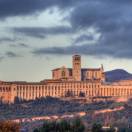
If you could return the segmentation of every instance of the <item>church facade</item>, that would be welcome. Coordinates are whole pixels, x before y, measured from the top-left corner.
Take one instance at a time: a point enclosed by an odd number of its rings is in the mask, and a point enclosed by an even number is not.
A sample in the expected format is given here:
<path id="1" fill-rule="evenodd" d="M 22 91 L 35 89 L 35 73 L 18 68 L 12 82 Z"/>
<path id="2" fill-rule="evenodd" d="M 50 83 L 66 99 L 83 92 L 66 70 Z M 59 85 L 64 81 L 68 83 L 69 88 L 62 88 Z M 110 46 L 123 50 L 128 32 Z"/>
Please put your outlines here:
<path id="1" fill-rule="evenodd" d="M 81 56 L 79 55 L 74 55 L 72 59 L 72 68 L 67 68 L 64 66 L 52 70 L 52 79 L 45 80 L 38 82 L 8 82 L 0 81 L 0 100 L 5 103 L 12 103 L 14 102 L 16 98 L 20 100 L 34 100 L 34 99 L 48 96 L 55 97 L 60 97 L 58 98 L 70 96 L 77 97 L 82 96 L 87 98 L 98 97 L 131 97 L 132 95 L 132 81 L 130 80 L 124 80 L 117 82 L 112 83 L 106 82 L 105 71 L 104 73 L 103 65 L 100 66 L 102 67 L 96 68 L 81 68 Z"/>

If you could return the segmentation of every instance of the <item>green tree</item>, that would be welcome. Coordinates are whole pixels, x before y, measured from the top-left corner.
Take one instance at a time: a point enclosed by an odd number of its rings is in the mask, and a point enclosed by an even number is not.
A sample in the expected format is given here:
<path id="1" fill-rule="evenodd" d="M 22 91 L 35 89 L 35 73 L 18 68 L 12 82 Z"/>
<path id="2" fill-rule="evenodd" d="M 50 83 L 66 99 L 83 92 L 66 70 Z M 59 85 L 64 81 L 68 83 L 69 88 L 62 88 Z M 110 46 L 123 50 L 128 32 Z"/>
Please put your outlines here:
<path id="1" fill-rule="evenodd" d="M 74 96 L 73 91 L 68 90 L 65 94 L 65 97 L 73 97 Z"/>
<path id="2" fill-rule="evenodd" d="M 110 129 L 105 132 L 116 132 L 114 128 L 112 126 Z"/>
<path id="3" fill-rule="evenodd" d="M 35 128 L 33 132 L 40 132 L 39 129 Z"/>
<path id="4" fill-rule="evenodd" d="M 73 119 L 72 126 L 73 131 L 78 132 L 84 132 L 85 128 L 85 127 L 82 121 L 78 118 L 74 120 Z"/>
<path id="5" fill-rule="evenodd" d="M 92 127 L 92 132 L 102 132 L 102 125 L 98 123 L 94 123 Z"/>
<path id="6" fill-rule="evenodd" d="M 80 92 L 79 95 L 79 97 L 85 97 L 85 93 L 84 92 Z"/>
<path id="7" fill-rule="evenodd" d="M 34 132 L 84 132 L 85 128 L 81 120 L 80 119 L 76 119 L 72 121 L 66 120 L 57 121 L 49 122 L 44 122 L 43 126 L 39 128 L 34 130 Z"/>
<path id="8" fill-rule="evenodd" d="M 59 130 L 58 128 L 59 132 L 67 131 L 70 131 L 71 129 L 71 127 L 70 122 L 66 121 L 67 120 L 63 120 L 59 122 Z"/>

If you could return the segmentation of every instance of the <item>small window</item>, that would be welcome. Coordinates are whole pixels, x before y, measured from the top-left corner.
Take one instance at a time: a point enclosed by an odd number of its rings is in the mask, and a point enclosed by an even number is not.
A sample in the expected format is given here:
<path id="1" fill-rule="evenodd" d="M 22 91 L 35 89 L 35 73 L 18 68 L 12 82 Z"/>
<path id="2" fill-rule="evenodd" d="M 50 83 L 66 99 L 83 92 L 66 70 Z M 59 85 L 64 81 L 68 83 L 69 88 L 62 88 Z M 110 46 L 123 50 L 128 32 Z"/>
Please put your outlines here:
<path id="1" fill-rule="evenodd" d="M 62 73 L 62 77 L 65 77 L 65 71 L 63 69 Z"/>

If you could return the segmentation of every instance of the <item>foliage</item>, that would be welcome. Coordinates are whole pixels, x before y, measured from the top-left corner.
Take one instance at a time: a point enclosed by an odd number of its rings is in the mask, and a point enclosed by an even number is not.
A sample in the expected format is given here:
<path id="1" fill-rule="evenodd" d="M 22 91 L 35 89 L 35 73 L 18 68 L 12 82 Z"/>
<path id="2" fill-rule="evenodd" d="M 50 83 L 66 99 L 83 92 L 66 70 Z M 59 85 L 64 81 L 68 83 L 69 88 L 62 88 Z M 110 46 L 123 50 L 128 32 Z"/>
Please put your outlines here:
<path id="1" fill-rule="evenodd" d="M 112 109 L 117 107 L 124 106 L 124 103 L 122 102 L 115 102 L 111 104 L 109 108 Z"/>
<path id="2" fill-rule="evenodd" d="M 40 128 L 34 130 L 34 132 L 84 132 L 85 128 L 81 120 L 80 119 L 76 119 L 72 121 L 66 120 L 56 121 L 48 122 L 44 122 L 43 126 Z"/>
<path id="3" fill-rule="evenodd" d="M 41 104 L 47 104 L 45 105 L 50 104 L 60 103 L 62 101 L 58 98 L 53 97 L 49 96 L 45 96 L 47 97 L 36 98 L 36 99 L 32 101 L 32 104 L 36 105 Z"/>
<path id="4" fill-rule="evenodd" d="M 36 128 L 36 130 L 35 128 L 33 132 L 38 132 L 40 131 Z"/>
<path id="5" fill-rule="evenodd" d="M 106 129 L 106 130 L 102 128 L 102 125 L 98 123 L 94 123 L 92 127 L 92 132 L 116 132 L 114 128 L 113 127 Z"/>
<path id="6" fill-rule="evenodd" d="M 80 119 L 78 118 L 74 120 L 73 121 L 73 125 L 72 123 L 73 129 L 73 131 L 78 132 L 83 132 L 85 129 L 84 125 Z"/>
<path id="7" fill-rule="evenodd" d="M 9 121 L 1 121 L 0 124 L 0 132 L 19 132 L 20 130 L 20 125 L 16 123 Z"/>
<path id="8" fill-rule="evenodd" d="M 119 132 L 132 132 L 132 128 L 121 128 L 120 127 Z"/>
<path id="9" fill-rule="evenodd" d="M 94 123 L 92 127 L 92 132 L 102 132 L 102 125 L 98 123 Z"/>
<path id="10" fill-rule="evenodd" d="M 73 97 L 74 95 L 73 91 L 68 90 L 65 94 L 65 97 Z"/>
<path id="11" fill-rule="evenodd" d="M 79 95 L 79 97 L 85 97 L 85 93 L 84 92 L 80 92 Z"/>
<path id="12" fill-rule="evenodd" d="M 116 132 L 116 130 L 115 129 L 111 127 L 111 128 L 103 132 Z"/>
<path id="13" fill-rule="evenodd" d="M 15 97 L 14 102 L 16 104 L 18 104 L 22 102 L 19 97 Z"/>

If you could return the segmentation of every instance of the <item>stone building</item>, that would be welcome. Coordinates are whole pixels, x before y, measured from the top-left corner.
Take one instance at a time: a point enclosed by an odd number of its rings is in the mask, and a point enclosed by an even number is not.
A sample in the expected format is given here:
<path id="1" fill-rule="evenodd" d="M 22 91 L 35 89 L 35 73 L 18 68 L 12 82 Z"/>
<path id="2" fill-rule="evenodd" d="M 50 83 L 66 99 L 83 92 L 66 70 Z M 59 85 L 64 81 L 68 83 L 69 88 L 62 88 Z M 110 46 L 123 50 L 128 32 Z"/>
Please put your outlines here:
<path id="1" fill-rule="evenodd" d="M 39 82 L 7 82 L 1 81 L 0 84 L 0 100 L 3 102 L 8 103 L 12 103 L 16 100 L 14 99 L 25 100 L 31 100 L 42 97 L 50 96 L 55 97 L 60 97 L 58 98 L 69 96 L 68 93 L 72 94 L 72 96 L 77 97 L 79 97 L 83 92 L 83 94 L 86 98 L 95 97 L 130 97 L 132 94 L 132 81 L 130 80 L 125 80 L 118 82 L 110 83 L 105 81 L 105 73 L 102 64 L 101 67 L 96 69 L 92 68 L 81 68 L 81 56 L 79 55 L 74 55 L 73 58 L 72 64 L 73 64 L 72 68 L 66 68 L 65 66 L 55 69 L 52 70 L 52 79 L 48 80 L 44 80 Z"/>

